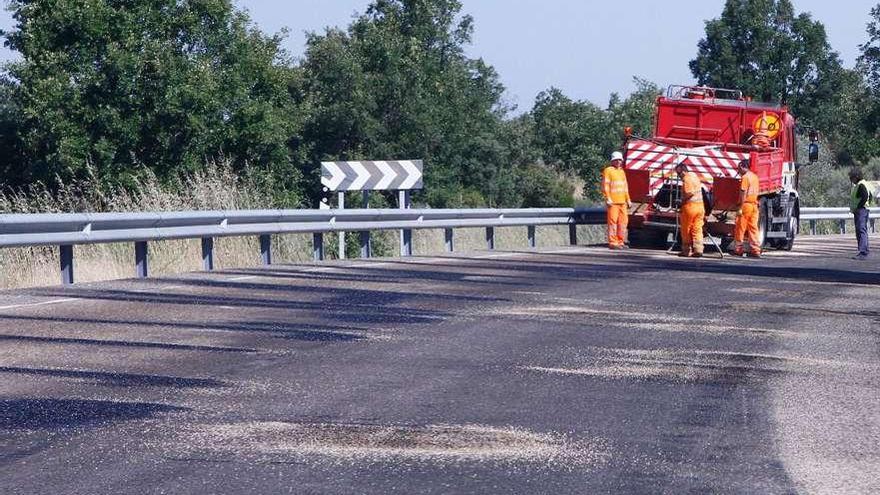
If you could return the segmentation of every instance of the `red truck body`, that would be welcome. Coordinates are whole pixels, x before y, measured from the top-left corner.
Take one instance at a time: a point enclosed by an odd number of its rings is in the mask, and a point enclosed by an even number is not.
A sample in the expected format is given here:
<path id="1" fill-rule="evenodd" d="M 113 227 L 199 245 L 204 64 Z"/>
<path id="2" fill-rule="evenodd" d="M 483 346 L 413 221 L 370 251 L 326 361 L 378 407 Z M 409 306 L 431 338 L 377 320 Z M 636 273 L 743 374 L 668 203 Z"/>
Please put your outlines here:
<path id="1" fill-rule="evenodd" d="M 636 207 L 631 213 L 630 230 L 636 234 L 641 230 L 663 235 L 674 230 L 677 222 L 676 197 L 680 195 L 680 182 L 674 172 L 676 164 L 683 162 L 700 175 L 711 202 L 707 222 L 708 232 L 723 236 L 731 236 L 739 199 L 739 177 L 737 166 L 742 159 L 749 159 L 760 180 L 761 234 L 769 244 L 789 250 L 797 232 L 798 203 L 795 128 L 795 120 L 785 106 L 749 101 L 738 91 L 688 86 L 672 86 L 666 95 L 657 98 L 654 133 L 650 138 L 627 136 L 624 148 L 625 162 L 631 197 Z M 755 135 L 764 135 L 766 142 L 755 139 Z"/>

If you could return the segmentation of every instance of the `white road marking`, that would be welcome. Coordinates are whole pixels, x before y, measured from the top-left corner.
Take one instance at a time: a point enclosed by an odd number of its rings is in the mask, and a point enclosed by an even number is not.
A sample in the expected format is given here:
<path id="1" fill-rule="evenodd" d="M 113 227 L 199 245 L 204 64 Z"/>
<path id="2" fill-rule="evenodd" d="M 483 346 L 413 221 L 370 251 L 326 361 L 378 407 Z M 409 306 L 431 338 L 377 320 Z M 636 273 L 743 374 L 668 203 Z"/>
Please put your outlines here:
<path id="1" fill-rule="evenodd" d="M 227 281 L 233 281 L 231 282 L 250 280 L 259 278 L 259 276 L 240 276 L 242 277 L 238 277 L 227 279 Z"/>
<path id="2" fill-rule="evenodd" d="M 68 302 L 78 301 L 82 299 L 76 298 L 66 298 L 62 299 L 59 299 L 34 303 L 21 304 L 4 306 L 0 307 L 0 310 L 17 309 L 17 308 L 34 307 L 48 305 L 58 304 Z"/>
<path id="3" fill-rule="evenodd" d="M 494 254 L 488 255 L 474 256 L 474 258 L 479 259 L 487 259 L 498 258 L 513 257 L 522 255 L 522 253 L 513 252 L 511 253 L 506 253 Z"/>
<path id="4" fill-rule="evenodd" d="M 307 269 L 300 271 L 303 273 L 312 273 L 327 272 L 332 271 L 336 268 L 330 267 L 322 267 L 318 268 L 315 268 Z"/>
<path id="5" fill-rule="evenodd" d="M 367 263 L 358 263 L 347 265 L 348 267 L 355 268 L 379 267 L 388 265 L 391 263 L 383 262 L 369 262 Z M 345 266 L 342 266 L 338 268 L 345 268 Z"/>

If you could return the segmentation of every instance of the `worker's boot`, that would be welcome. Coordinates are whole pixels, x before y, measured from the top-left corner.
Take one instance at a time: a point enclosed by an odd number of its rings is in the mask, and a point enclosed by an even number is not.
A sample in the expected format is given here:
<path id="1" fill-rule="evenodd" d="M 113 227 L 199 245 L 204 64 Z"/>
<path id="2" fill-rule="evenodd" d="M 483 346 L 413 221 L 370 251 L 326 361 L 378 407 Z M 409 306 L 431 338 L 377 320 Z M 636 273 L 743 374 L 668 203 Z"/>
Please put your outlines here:
<path id="1" fill-rule="evenodd" d="M 748 257 L 753 258 L 761 258 L 761 252 L 759 251 L 751 251 L 748 253 Z"/>
<path id="2" fill-rule="evenodd" d="M 701 252 L 694 252 L 691 256 L 691 257 L 696 258 L 701 258 L 703 257 L 703 253 Z"/>

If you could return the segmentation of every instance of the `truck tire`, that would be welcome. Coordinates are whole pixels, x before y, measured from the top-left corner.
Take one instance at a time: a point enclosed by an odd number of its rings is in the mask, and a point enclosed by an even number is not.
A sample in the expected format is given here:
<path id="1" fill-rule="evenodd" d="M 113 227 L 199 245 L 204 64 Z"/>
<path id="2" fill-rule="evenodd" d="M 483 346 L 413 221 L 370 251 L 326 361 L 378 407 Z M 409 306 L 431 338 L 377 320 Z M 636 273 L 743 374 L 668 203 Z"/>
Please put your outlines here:
<path id="1" fill-rule="evenodd" d="M 770 202 L 765 198 L 761 198 L 759 202 L 758 240 L 759 246 L 763 249 L 768 243 L 767 235 L 766 234 L 769 229 L 770 215 Z"/>
<path id="2" fill-rule="evenodd" d="M 799 205 L 796 199 L 792 199 L 788 204 L 784 216 L 786 220 L 785 227 L 786 239 L 775 239 L 770 242 L 771 246 L 779 250 L 790 251 L 793 249 L 795 239 L 799 231 Z"/>

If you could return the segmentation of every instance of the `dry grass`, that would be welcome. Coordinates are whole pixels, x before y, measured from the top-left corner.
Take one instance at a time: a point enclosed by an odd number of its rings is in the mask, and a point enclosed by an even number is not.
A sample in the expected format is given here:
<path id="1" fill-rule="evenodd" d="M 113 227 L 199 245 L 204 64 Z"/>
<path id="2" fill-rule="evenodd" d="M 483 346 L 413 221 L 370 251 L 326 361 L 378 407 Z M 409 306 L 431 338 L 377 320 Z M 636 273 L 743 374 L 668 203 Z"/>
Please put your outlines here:
<path id="1" fill-rule="evenodd" d="M 147 172 L 132 189 L 105 188 L 94 177 L 51 189 L 39 183 L 23 190 L 0 193 L 0 212 L 12 213 L 100 212 L 257 209 L 271 207 L 265 199 L 272 196 L 260 182 L 236 175 L 229 166 L 221 163 L 209 166 L 203 171 L 166 185 Z M 59 283 L 59 253 L 56 247 L 0 248 L 0 288 L 16 288 L 55 285 Z M 134 277 L 134 249 L 131 243 L 75 246 L 75 275 L 77 282 L 90 282 Z M 158 276 L 201 270 L 200 244 L 198 240 L 155 242 L 150 244 L 150 273 Z M 215 268 L 256 267 L 260 262 L 258 239 L 254 237 L 218 238 L 215 243 Z M 275 236 L 273 240 L 273 257 L 277 263 L 294 263 L 310 261 L 312 256 L 311 234 Z M 444 252 L 443 230 L 417 231 L 414 235 L 414 250 L 419 256 Z M 526 227 L 496 229 L 496 248 L 501 249 L 527 249 Z M 399 256 L 399 233 L 395 232 L 373 232 L 374 254 L 381 256 Z M 486 248 L 484 229 L 461 229 L 456 231 L 456 250 L 465 251 Z M 567 227 L 539 227 L 537 231 L 539 247 L 562 246 L 568 242 Z M 602 229 L 581 226 L 579 236 L 582 243 L 599 242 Z M 331 258 L 336 255 L 336 235 L 327 235 L 326 254 Z M 356 253 L 357 234 L 348 234 L 348 254 Z"/>

